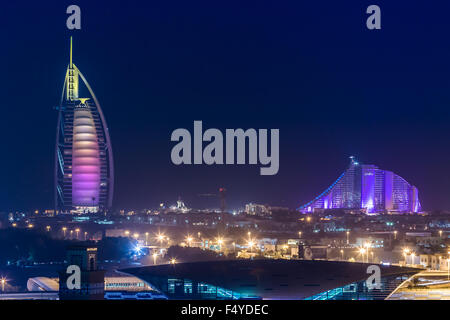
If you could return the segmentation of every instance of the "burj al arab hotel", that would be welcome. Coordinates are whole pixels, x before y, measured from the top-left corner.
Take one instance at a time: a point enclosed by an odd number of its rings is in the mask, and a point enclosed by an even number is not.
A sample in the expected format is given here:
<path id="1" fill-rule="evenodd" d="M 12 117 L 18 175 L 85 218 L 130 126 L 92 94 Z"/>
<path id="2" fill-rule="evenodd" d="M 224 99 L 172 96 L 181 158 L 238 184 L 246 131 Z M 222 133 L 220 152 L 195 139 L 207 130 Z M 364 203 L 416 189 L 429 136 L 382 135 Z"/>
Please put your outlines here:
<path id="1" fill-rule="evenodd" d="M 114 167 L 111 141 L 104 115 L 98 100 L 86 79 L 72 60 L 72 37 L 70 43 L 70 58 L 66 73 L 60 104 L 58 108 L 58 114 L 55 153 L 55 208 L 60 212 L 83 213 L 92 213 L 106 210 L 112 206 L 114 183 Z M 80 95 L 81 91 L 84 95 Z"/>

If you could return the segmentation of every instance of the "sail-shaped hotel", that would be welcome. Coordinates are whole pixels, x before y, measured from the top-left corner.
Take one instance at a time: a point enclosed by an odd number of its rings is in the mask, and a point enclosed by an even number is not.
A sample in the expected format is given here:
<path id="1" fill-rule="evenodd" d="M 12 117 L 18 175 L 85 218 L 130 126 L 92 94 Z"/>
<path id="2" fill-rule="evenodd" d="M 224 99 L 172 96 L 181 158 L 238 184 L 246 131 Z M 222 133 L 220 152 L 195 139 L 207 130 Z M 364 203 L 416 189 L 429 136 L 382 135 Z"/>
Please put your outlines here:
<path id="1" fill-rule="evenodd" d="M 72 60 L 72 37 L 70 43 L 70 58 L 66 73 L 60 104 L 58 108 L 58 116 L 55 151 L 55 207 L 59 212 L 88 213 L 104 211 L 112 206 L 114 183 L 114 168 L 111 142 L 106 121 L 99 103 L 92 89 L 83 75 Z M 82 90 L 86 91 L 86 96 L 79 95 Z"/>

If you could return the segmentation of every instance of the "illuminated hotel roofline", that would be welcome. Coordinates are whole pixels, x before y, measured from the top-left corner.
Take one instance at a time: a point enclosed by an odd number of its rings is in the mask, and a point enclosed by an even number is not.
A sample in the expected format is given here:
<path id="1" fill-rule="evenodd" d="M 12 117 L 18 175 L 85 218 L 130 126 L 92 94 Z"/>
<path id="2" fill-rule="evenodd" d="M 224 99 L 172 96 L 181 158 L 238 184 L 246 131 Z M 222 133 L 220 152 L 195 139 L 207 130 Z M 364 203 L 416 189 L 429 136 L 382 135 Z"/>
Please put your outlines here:
<path id="1" fill-rule="evenodd" d="M 421 205 L 418 196 L 418 189 L 414 186 L 410 184 L 403 178 L 388 170 L 381 170 L 377 166 L 360 164 L 354 157 L 350 157 L 351 161 L 350 165 L 346 171 L 340 175 L 338 179 L 324 191 L 312 200 L 296 209 L 303 213 L 309 213 L 319 209 L 364 209 L 368 213 L 376 213 L 388 211 L 397 212 L 421 212 Z"/>

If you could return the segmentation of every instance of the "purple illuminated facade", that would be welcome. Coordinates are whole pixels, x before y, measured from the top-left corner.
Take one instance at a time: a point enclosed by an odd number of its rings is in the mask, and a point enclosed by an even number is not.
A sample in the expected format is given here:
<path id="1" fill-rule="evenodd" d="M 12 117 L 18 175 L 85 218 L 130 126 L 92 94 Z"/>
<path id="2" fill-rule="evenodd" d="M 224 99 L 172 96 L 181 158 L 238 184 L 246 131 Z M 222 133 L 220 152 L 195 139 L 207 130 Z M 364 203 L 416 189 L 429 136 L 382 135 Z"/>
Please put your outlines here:
<path id="1" fill-rule="evenodd" d="M 304 213 L 308 213 L 320 210 L 333 209 L 360 209 L 367 213 L 397 212 L 404 213 L 416 213 L 421 211 L 421 207 L 418 195 L 418 189 L 414 186 L 409 184 L 406 180 L 390 171 L 379 169 L 377 166 L 360 164 L 351 157 L 352 161 L 348 169 L 328 188 L 324 192 L 308 203 L 297 209 Z"/>
<path id="2" fill-rule="evenodd" d="M 104 211 L 112 206 L 114 182 L 113 159 L 111 143 L 108 130 L 101 107 L 94 93 L 83 75 L 72 61 L 72 42 L 71 40 L 70 61 L 67 69 L 61 102 L 58 108 L 58 117 L 55 152 L 55 206 L 58 211 L 82 213 Z M 84 88 L 87 98 L 81 98 L 79 94 Z"/>

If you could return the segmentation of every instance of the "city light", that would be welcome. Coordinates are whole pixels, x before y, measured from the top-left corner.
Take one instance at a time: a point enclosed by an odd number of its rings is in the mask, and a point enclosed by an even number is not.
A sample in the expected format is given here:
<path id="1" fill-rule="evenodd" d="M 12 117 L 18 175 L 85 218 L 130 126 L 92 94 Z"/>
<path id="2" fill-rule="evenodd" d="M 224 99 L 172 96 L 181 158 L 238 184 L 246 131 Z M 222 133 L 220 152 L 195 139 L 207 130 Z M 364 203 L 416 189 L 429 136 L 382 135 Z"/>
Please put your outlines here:
<path id="1" fill-rule="evenodd" d="M 176 265 L 176 261 L 177 262 L 175 258 L 171 258 L 173 259 L 170 259 L 170 264 L 174 265 L 175 263 Z"/>
<path id="2" fill-rule="evenodd" d="M 362 258 L 362 262 L 364 262 L 364 256 L 366 252 L 369 252 L 364 248 L 360 248 L 359 251 L 360 255 L 361 253 Z"/>
<path id="3" fill-rule="evenodd" d="M 7 282 L 7 279 L 4 277 L 2 277 L 0 281 L 1 282 L 2 292 L 6 291 L 5 290 L 5 286 Z"/>
<path id="4" fill-rule="evenodd" d="M 188 235 L 186 238 L 186 240 L 188 244 L 189 248 L 190 247 L 193 240 L 192 236 Z"/>
<path id="5" fill-rule="evenodd" d="M 165 235 L 160 233 L 159 234 L 158 233 L 156 237 L 157 241 L 159 241 L 161 245 L 163 241 L 164 241 L 165 237 Z"/>
<path id="6" fill-rule="evenodd" d="M 249 240 L 247 243 L 247 244 L 250 249 L 251 254 L 252 252 L 253 247 L 255 244 L 253 240 Z"/>
<path id="7" fill-rule="evenodd" d="M 137 255 L 141 255 L 142 253 L 142 247 L 140 245 L 136 245 L 134 248 L 134 254 Z"/>

